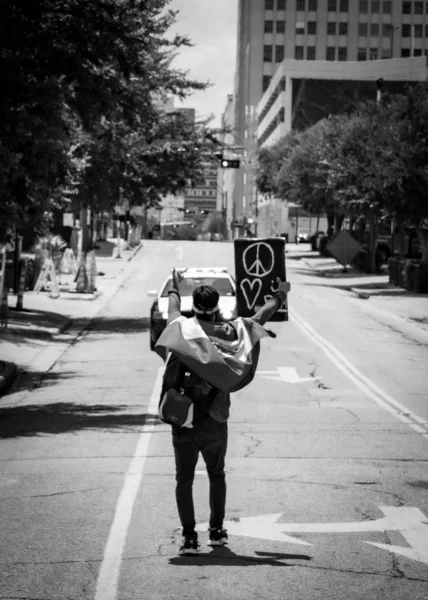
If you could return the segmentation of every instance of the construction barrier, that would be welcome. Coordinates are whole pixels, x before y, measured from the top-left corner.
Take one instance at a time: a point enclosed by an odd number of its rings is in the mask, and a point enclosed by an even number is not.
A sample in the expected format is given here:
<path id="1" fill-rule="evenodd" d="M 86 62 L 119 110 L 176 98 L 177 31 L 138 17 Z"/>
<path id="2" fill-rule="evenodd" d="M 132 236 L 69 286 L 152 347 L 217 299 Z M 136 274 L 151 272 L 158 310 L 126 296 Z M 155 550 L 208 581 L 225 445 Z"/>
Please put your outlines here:
<path id="1" fill-rule="evenodd" d="M 52 259 L 47 258 L 44 263 L 41 270 L 36 283 L 34 290 L 37 294 L 42 290 L 49 285 L 50 289 L 50 296 L 53 298 L 58 298 L 60 294 L 59 289 L 56 273 L 55 267 Z"/>
<path id="2" fill-rule="evenodd" d="M 85 262 L 85 258 L 83 253 L 82 253 L 76 276 L 74 281 L 76 282 L 76 290 L 74 291 L 81 293 L 85 293 L 88 287 L 88 279 Z"/>
<path id="3" fill-rule="evenodd" d="M 75 275 L 78 269 L 77 264 L 76 258 L 72 249 L 70 248 L 66 248 L 63 254 L 60 265 L 60 273 L 65 274 L 71 274 Z"/>
<path id="4" fill-rule="evenodd" d="M 86 292 L 90 293 L 94 293 L 96 290 L 96 277 L 97 271 L 96 264 L 95 251 L 90 251 L 87 256 L 86 262 L 87 268 L 87 279 L 88 279 Z"/>

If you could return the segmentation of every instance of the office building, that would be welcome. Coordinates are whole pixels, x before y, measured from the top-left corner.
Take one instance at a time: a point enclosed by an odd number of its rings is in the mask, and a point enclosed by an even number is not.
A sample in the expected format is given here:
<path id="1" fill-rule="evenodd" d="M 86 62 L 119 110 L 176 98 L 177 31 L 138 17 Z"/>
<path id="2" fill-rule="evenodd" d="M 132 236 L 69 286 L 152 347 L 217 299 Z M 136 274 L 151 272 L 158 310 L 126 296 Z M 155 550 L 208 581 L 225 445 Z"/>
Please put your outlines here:
<path id="1" fill-rule="evenodd" d="M 345 80 L 349 62 L 360 63 L 362 72 L 371 72 L 370 61 L 388 61 L 392 58 L 422 57 L 428 55 L 428 2 L 415 0 L 404 1 L 400 0 L 240 0 L 238 8 L 238 28 L 237 57 L 234 94 L 235 98 L 234 132 L 237 146 L 242 146 L 243 167 L 235 175 L 234 188 L 236 200 L 235 211 L 237 218 L 254 212 L 255 195 L 254 174 L 254 159 L 258 144 L 258 118 L 256 109 L 283 62 L 289 60 L 302 62 L 301 78 L 319 68 L 323 71 L 329 68 L 326 62 L 334 65 L 336 80 L 341 73 Z M 391 68 L 386 64 L 374 70 L 381 76 Z M 361 80 L 372 78 L 361 74 Z"/>

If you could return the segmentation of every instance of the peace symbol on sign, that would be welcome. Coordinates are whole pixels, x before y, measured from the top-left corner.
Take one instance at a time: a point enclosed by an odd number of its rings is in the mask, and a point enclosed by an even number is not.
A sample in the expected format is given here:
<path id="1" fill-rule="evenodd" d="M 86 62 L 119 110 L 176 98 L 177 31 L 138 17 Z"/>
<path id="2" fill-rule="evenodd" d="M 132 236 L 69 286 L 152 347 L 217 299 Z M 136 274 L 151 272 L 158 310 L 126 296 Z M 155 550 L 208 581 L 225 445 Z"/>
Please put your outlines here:
<path id="1" fill-rule="evenodd" d="M 260 242 L 249 245 L 243 253 L 243 266 L 247 274 L 257 277 L 263 277 L 269 274 L 272 270 L 274 266 L 274 253 L 271 246 L 263 242 Z"/>

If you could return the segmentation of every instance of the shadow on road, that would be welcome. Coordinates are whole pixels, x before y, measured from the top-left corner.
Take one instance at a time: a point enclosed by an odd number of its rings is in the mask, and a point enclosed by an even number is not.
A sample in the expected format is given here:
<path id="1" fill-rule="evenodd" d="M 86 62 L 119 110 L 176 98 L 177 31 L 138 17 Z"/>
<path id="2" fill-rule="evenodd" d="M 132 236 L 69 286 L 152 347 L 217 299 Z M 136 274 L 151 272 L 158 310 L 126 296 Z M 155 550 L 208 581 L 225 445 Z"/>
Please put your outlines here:
<path id="1" fill-rule="evenodd" d="M 62 380 L 74 378 L 78 375 L 73 371 L 52 372 L 52 371 L 47 372 L 43 371 L 27 371 L 20 369 L 16 380 L 8 391 L 3 397 L 11 396 L 13 394 L 21 392 L 28 391 L 43 387 L 49 387 L 61 382 Z"/>
<path id="2" fill-rule="evenodd" d="M 362 292 L 365 290 L 375 290 L 374 295 L 384 297 L 384 296 L 418 298 L 425 297 L 428 295 L 414 293 L 407 290 L 395 287 L 391 288 L 379 288 L 375 283 L 367 283 L 355 285 L 355 287 L 352 283 L 346 283 L 342 284 L 334 282 L 320 281 L 320 283 L 310 283 L 306 284 L 309 288 L 310 286 L 317 287 L 329 287 L 340 290 L 349 291 L 351 287 L 357 289 Z"/>
<path id="3" fill-rule="evenodd" d="M 147 423 L 155 424 L 160 422 L 157 414 L 145 413 L 135 413 L 132 407 L 125 405 L 90 405 L 74 403 L 59 403 L 40 405 L 32 404 L 0 408 L 0 439 L 69 433 L 85 430 L 99 430 L 116 429 L 136 431 Z"/>
<path id="4" fill-rule="evenodd" d="M 150 320 L 148 317 L 134 318 L 124 317 L 103 317 L 97 318 L 93 321 L 83 319 L 76 321 L 79 325 L 84 326 L 87 332 L 96 334 L 111 333 L 136 333 L 148 331 L 150 328 Z"/>
<path id="5" fill-rule="evenodd" d="M 266 566 L 287 567 L 294 566 L 281 561 L 292 561 L 299 560 L 310 561 L 313 557 L 306 555 L 256 551 L 256 557 L 236 554 L 227 545 L 220 548 L 216 548 L 209 552 L 201 552 L 197 555 L 179 556 L 170 559 L 169 563 L 173 565 L 182 566 L 204 566 L 208 565 L 223 566 L 234 566 L 253 567 L 256 565 Z"/>

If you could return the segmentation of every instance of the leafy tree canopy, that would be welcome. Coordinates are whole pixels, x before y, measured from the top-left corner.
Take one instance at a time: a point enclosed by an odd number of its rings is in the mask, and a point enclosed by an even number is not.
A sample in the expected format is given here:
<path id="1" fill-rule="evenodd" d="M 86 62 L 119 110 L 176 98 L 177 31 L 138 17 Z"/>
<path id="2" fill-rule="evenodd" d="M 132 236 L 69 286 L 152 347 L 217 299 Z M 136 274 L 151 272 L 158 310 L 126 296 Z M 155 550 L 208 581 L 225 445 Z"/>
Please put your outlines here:
<path id="1" fill-rule="evenodd" d="M 156 192 L 177 190 L 197 166 L 196 146 L 193 142 L 199 137 L 193 126 L 165 116 L 161 100 L 169 96 L 184 98 L 195 90 L 205 88 L 206 84 L 190 80 L 185 72 L 171 67 L 174 54 L 190 42 L 186 37 L 168 37 L 168 31 L 177 14 L 167 8 L 170 0 L 96 0 L 34 0 L 25 3 L 18 0 L 4 0 L 0 5 L 0 71 L 1 75 L 0 130 L 0 208 L 1 212 L 0 239 L 4 239 L 14 226 L 33 220 L 40 213 L 65 204 L 91 205 L 95 203 L 111 204 L 121 189 L 132 201 L 144 202 Z"/>

